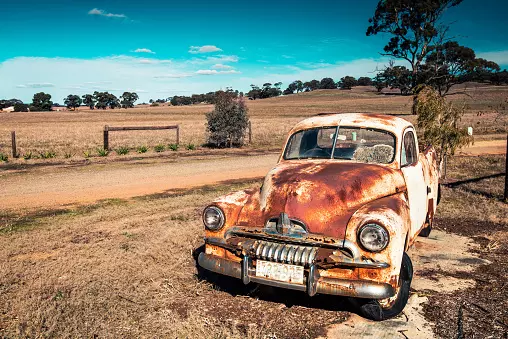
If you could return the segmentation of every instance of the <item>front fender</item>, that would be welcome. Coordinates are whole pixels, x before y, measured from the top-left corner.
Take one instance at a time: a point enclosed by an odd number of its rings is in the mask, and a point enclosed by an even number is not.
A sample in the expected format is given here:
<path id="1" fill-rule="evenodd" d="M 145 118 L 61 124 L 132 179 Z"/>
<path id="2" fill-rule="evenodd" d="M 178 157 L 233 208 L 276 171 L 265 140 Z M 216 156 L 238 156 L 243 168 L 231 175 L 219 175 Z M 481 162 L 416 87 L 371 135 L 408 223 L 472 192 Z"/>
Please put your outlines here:
<path id="1" fill-rule="evenodd" d="M 408 203 L 404 193 L 399 193 L 376 200 L 363 206 L 354 213 L 348 224 L 346 232 L 346 239 L 360 245 L 358 234 L 360 227 L 368 223 L 376 223 L 384 227 L 387 231 L 389 235 L 389 242 L 386 248 L 380 252 L 374 253 L 365 250 L 360 247 L 361 254 L 379 261 L 389 263 L 390 267 L 383 269 L 360 269 L 359 276 L 363 279 L 389 283 L 396 289 L 401 265 L 402 257 L 405 250 L 406 240 L 410 224 Z"/>

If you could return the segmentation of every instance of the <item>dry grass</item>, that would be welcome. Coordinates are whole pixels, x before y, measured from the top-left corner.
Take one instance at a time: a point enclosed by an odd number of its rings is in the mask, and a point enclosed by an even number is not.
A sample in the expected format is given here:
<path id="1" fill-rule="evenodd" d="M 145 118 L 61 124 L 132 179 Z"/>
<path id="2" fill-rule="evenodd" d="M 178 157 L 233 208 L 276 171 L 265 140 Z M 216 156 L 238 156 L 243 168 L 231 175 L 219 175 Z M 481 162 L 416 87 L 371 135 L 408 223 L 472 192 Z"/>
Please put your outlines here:
<path id="1" fill-rule="evenodd" d="M 13 113 L 0 113 L 1 124 L 0 129 L 0 153 L 10 153 L 10 131 L 15 130 L 17 134 L 19 153 L 23 154 L 32 151 L 36 154 L 40 151 L 55 151 L 58 158 L 64 158 L 66 154 L 82 158 L 85 150 L 95 157 L 102 144 L 102 130 L 105 125 L 116 126 L 139 125 L 158 125 L 181 124 L 181 143 L 200 145 L 205 142 L 205 113 L 212 109 L 212 105 L 195 105 L 174 107 L 168 106 L 151 107 L 147 106 L 130 109 L 109 110 L 103 111 L 84 109 L 77 111 Z M 412 98 L 393 95 L 380 95 L 365 88 L 358 87 L 351 91 L 331 90 L 323 90 L 295 95 L 248 102 L 253 128 L 253 148 L 279 147 L 290 128 L 298 121 L 321 112 L 368 112 L 398 114 L 409 114 L 412 102 Z M 504 87 L 474 87 L 466 89 L 467 95 L 459 94 L 448 97 L 458 104 L 466 104 L 468 108 L 463 124 L 475 127 L 475 133 L 495 133 L 506 129 L 506 125 L 494 121 L 495 115 L 492 110 L 508 96 L 508 89 Z M 153 147 L 158 144 L 169 144 L 175 141 L 175 131 L 141 131 L 137 132 L 110 132 L 110 146 L 114 149 L 124 145 L 133 149 L 141 145 L 147 145 L 151 148 L 149 153 L 153 153 Z M 414 122 L 415 117 L 407 116 L 408 120 Z M 482 115 L 478 116 L 480 110 Z"/>
<path id="2" fill-rule="evenodd" d="M 4 216 L 4 223 L 16 224 L 0 233 L 0 337 L 96 337 L 127 338 L 150 337 L 195 338 L 249 338 L 268 337 L 275 333 L 277 337 L 310 337 L 316 335 L 325 324 L 345 319 L 344 313 L 296 306 L 287 309 L 282 303 L 235 295 L 242 287 L 221 291 L 219 286 L 197 278 L 193 250 L 202 244 L 202 225 L 200 221 L 200 211 L 213 197 L 246 185 L 233 184 L 215 188 L 206 188 L 127 201 L 115 200 L 71 211 L 54 213 L 41 212 L 39 217 L 16 218 Z M 285 319 L 279 319 L 282 312 Z"/>
<path id="3" fill-rule="evenodd" d="M 111 200 L 73 210 L 43 211 L 34 216 L 17 216 L 0 214 L 0 320 L 0 336 L 13 337 L 96 337 L 253 338 L 269 337 L 286 338 L 318 336 L 330 324 L 342 321 L 348 317 L 342 299 L 328 296 L 307 297 L 299 292 L 270 292 L 264 294 L 250 291 L 236 281 L 232 285 L 228 279 L 213 284 L 198 277 L 192 251 L 202 244 L 201 208 L 213 198 L 226 192 L 260 183 L 250 182 L 243 184 L 232 184 L 157 195 L 131 200 Z M 507 225 L 506 204 L 484 195 L 456 189 L 443 188 L 444 198 L 439 208 L 439 218 L 435 227 L 443 226 L 442 220 L 490 220 L 497 225 Z M 465 178 L 493 173 L 502 168 L 504 157 L 454 158 L 450 163 L 449 176 Z M 499 182 L 484 184 L 483 189 L 496 192 Z"/>

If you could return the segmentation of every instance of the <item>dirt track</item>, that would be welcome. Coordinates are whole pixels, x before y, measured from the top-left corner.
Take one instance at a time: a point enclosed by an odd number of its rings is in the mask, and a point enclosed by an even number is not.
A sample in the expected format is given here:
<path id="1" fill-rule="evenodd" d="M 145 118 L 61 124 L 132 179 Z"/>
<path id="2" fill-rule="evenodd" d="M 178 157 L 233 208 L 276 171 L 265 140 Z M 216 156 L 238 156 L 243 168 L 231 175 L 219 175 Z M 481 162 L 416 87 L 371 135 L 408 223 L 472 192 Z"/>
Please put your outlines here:
<path id="1" fill-rule="evenodd" d="M 43 167 L 24 172 L 20 171 L 5 172 L 0 175 L 0 209 L 41 208 L 51 208 L 77 204 L 91 203 L 99 200 L 113 198 L 127 198 L 163 192 L 172 189 L 188 188 L 216 183 L 240 178 L 245 179 L 264 176 L 269 169 L 275 165 L 278 158 L 278 154 L 243 156 L 243 157 L 184 158 L 173 161 L 162 160 L 158 159 L 145 162 L 94 164 L 76 167 Z"/>
<path id="2" fill-rule="evenodd" d="M 226 156 L 178 158 L 177 160 L 157 159 L 148 159 L 130 162 L 80 165 L 76 166 L 45 166 L 28 170 L 11 170 L 0 172 L 0 210 L 50 208 L 89 203 L 104 199 L 117 198 L 125 198 L 160 193 L 168 190 L 194 187 L 213 184 L 234 179 L 246 179 L 264 176 L 277 162 L 278 154 L 267 154 L 250 156 Z M 467 149 L 458 153 L 475 155 L 484 154 L 502 154 L 506 148 L 506 140 L 494 140 L 492 141 L 479 141 Z"/>

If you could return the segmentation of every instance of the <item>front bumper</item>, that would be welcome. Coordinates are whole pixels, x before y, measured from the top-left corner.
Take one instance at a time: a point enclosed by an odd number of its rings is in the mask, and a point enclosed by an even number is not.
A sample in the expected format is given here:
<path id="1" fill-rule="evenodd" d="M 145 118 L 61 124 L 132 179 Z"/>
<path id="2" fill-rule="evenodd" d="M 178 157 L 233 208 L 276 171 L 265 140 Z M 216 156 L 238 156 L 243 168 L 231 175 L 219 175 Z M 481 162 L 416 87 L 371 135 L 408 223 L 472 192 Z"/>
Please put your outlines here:
<path id="1" fill-rule="evenodd" d="M 303 284 L 294 284 L 262 278 L 255 275 L 255 270 L 252 266 L 252 259 L 248 256 L 243 256 L 241 263 L 236 262 L 202 252 L 197 259 L 200 266 L 210 271 L 224 275 L 240 279 L 246 284 L 253 282 L 283 288 L 303 291 L 312 296 L 318 293 L 323 294 L 374 299 L 382 299 L 391 297 L 395 295 L 395 290 L 389 283 L 380 283 L 364 280 L 349 280 L 337 279 L 326 277 L 320 277 L 315 265 L 310 265 L 306 271 Z"/>

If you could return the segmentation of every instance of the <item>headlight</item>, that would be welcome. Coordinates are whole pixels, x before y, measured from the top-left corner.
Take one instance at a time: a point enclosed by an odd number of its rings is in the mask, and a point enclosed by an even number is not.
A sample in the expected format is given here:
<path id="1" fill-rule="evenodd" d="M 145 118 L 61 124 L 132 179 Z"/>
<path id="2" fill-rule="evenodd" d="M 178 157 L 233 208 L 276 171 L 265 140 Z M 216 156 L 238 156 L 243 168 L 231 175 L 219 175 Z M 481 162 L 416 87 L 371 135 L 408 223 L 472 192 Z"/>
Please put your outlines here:
<path id="1" fill-rule="evenodd" d="M 209 206 L 204 209 L 203 214 L 203 221 L 206 228 L 210 230 L 214 231 L 218 230 L 224 226 L 225 220 L 224 214 L 221 209 L 215 206 Z"/>
<path id="2" fill-rule="evenodd" d="M 373 252 L 377 252 L 381 251 L 387 247 L 389 241 L 389 237 L 388 233 L 385 228 L 379 225 L 371 223 L 372 224 L 367 224 L 361 227 L 358 236 L 359 241 L 362 247 L 367 250 Z"/>

